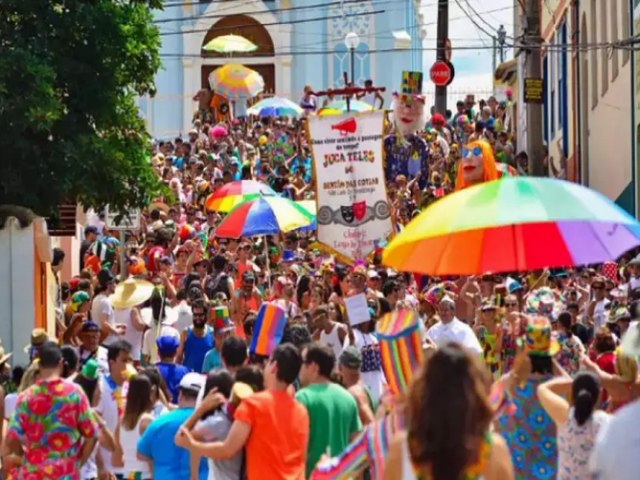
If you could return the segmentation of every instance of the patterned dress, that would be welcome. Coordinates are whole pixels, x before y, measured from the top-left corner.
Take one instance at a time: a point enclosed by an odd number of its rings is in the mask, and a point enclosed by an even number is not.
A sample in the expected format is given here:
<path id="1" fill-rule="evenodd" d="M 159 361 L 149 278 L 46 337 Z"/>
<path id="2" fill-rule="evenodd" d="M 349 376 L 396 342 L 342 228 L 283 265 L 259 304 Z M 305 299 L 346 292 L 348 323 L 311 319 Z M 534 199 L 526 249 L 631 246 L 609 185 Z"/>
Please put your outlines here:
<path id="1" fill-rule="evenodd" d="M 13 478 L 28 480 L 78 480 L 80 467 L 78 458 L 83 440 L 96 438 L 98 431 L 97 425 L 84 392 L 76 384 L 59 379 L 41 380 L 18 396 L 15 411 L 8 425 L 7 437 L 21 443 L 24 453 L 25 463 L 16 472 L 12 472 Z"/>
<path id="2" fill-rule="evenodd" d="M 524 384 L 518 385 L 510 399 L 515 409 L 514 413 L 504 413 L 498 418 L 499 428 L 499 433 L 505 438 L 511 453 L 517 480 L 550 480 L 556 478 L 557 464 L 556 429 L 554 422 L 542 407 L 537 397 L 537 386 L 548 380 L 552 376 L 530 377 Z"/>
<path id="3" fill-rule="evenodd" d="M 429 150 L 426 142 L 416 135 L 410 135 L 403 137 L 393 134 L 387 136 L 384 141 L 385 161 L 385 177 L 387 181 L 395 180 L 396 176 L 400 174 L 405 175 L 409 181 L 419 172 L 422 173 L 418 182 L 420 189 L 424 189 L 429 181 L 429 166 L 428 162 Z"/>
<path id="4" fill-rule="evenodd" d="M 600 430 L 608 423 L 610 416 L 606 413 L 600 410 L 595 411 L 589 420 L 581 426 L 578 425 L 574 417 L 574 411 L 572 406 L 569 412 L 567 423 L 558 429 L 558 480 L 585 480 L 594 478 L 589 471 L 589 459 L 593 450 L 596 438 Z"/>
<path id="5" fill-rule="evenodd" d="M 558 331 L 557 339 L 560 346 L 560 350 L 556 358 L 558 362 L 568 374 L 572 375 L 580 369 L 580 357 L 585 353 L 585 349 L 578 337 L 572 334 L 568 335 Z"/>

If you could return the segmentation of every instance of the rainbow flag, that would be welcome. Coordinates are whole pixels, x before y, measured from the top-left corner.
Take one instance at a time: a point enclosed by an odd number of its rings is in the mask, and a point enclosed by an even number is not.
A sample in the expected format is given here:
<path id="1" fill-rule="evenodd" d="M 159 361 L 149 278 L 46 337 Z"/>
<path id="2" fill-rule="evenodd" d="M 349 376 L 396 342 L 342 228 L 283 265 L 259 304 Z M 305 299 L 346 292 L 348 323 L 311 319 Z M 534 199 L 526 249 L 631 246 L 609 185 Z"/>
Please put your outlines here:
<path id="1" fill-rule="evenodd" d="M 420 319 L 415 312 L 407 310 L 399 310 L 386 315 L 380 322 L 377 328 L 382 367 L 390 389 L 394 395 L 406 392 L 415 372 L 421 366 L 423 359 L 422 338 L 419 326 Z"/>
<path id="2" fill-rule="evenodd" d="M 254 327 L 252 339 L 250 346 L 250 352 L 255 354 L 269 356 L 281 341 L 286 323 L 286 315 L 284 310 L 276 304 L 270 303 L 263 303 L 258 313 Z"/>

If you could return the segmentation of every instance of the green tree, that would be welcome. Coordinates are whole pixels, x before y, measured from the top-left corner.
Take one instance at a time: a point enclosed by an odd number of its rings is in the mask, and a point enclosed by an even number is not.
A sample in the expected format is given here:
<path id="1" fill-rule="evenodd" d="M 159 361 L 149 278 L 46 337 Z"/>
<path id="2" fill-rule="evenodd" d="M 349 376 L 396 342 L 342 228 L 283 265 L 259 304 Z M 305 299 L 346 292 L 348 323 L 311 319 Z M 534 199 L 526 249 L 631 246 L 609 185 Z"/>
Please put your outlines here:
<path id="1" fill-rule="evenodd" d="M 152 9 L 162 8 L 162 0 L 0 0 L 0 203 L 22 205 L 43 216 L 54 214 L 59 204 L 78 201 L 86 206 L 99 207 L 108 204 L 121 211 L 127 207 L 141 206 L 151 197 L 161 192 L 162 187 L 149 165 L 149 137 L 136 105 L 136 95 L 154 94 L 154 75 L 160 66 L 159 54 L 160 36 L 152 21 Z"/>

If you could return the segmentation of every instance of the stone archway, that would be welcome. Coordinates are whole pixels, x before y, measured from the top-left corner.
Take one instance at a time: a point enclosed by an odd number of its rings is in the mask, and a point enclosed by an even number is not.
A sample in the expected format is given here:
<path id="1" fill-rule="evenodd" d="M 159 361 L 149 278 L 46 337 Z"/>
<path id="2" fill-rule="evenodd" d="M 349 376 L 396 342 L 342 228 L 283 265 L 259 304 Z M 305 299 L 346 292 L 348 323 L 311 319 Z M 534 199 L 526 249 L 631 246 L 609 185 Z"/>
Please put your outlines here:
<path id="1" fill-rule="evenodd" d="M 292 65 L 292 56 L 286 53 L 291 48 L 292 26 L 279 24 L 279 19 L 268 7 L 266 2 L 261 0 L 252 0 L 250 9 L 256 14 L 248 14 L 247 1 L 230 2 L 224 9 L 225 17 L 219 18 L 219 2 L 211 2 L 192 25 L 183 26 L 183 51 L 191 56 L 182 59 L 183 75 L 183 121 L 185 132 L 189 129 L 194 108 L 193 95 L 202 87 L 203 67 L 206 66 L 212 70 L 228 62 L 228 58 L 213 54 L 202 55 L 202 45 L 214 26 L 229 28 L 234 17 L 245 17 L 250 20 L 243 20 L 242 25 L 254 26 L 256 22 L 267 32 L 273 46 L 273 52 L 266 56 L 264 51 L 259 55 L 248 56 L 244 53 L 242 57 L 234 55 L 233 60 L 256 70 L 265 77 L 265 82 L 269 82 L 270 74 L 261 70 L 273 69 L 273 78 L 272 87 L 277 95 L 289 97 L 292 93 L 291 77 Z M 230 32 L 222 28 L 214 31 L 216 36 L 223 32 Z M 266 43 L 262 40 L 257 40 L 261 45 Z M 237 30 L 232 33 L 239 34 Z"/>
<path id="2" fill-rule="evenodd" d="M 242 57 L 242 64 L 258 72 L 263 78 L 265 82 L 265 93 L 275 93 L 275 64 L 273 63 L 275 52 L 274 44 L 270 34 L 262 24 L 253 18 L 246 15 L 230 15 L 219 20 L 211 27 L 205 36 L 202 44 L 203 48 L 208 42 L 217 37 L 232 34 L 241 36 L 253 42 L 258 48 L 254 52 L 231 54 L 222 54 L 217 52 L 201 49 L 201 58 L 206 59 L 201 68 L 201 87 L 208 87 L 208 78 L 211 72 L 219 67 L 221 63 L 234 62 L 234 58 Z M 207 59 L 218 59 L 220 63 L 210 63 Z M 255 58 L 261 61 L 250 61 Z"/>

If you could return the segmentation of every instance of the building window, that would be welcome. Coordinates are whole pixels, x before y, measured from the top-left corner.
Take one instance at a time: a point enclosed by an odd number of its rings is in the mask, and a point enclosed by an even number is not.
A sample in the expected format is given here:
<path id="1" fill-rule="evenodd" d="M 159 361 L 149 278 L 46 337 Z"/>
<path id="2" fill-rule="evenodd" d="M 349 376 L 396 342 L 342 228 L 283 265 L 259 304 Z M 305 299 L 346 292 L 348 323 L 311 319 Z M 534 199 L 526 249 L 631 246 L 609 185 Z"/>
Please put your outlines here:
<path id="1" fill-rule="evenodd" d="M 549 109 L 548 90 L 549 79 L 548 75 L 549 67 L 548 69 L 549 57 L 545 55 L 542 63 L 543 67 L 543 139 L 545 144 L 548 144 L 549 140 Z"/>
<path id="2" fill-rule="evenodd" d="M 559 112 L 559 127 L 562 132 L 562 146 L 564 155 L 568 156 L 569 130 L 568 129 L 569 124 L 568 111 L 568 88 L 567 84 L 568 76 L 568 54 L 567 49 L 563 49 L 557 54 L 560 56 L 558 78 L 559 104 L 558 108 Z M 567 23 L 565 19 L 561 24 L 559 32 L 559 45 L 566 45 L 568 36 L 567 31 Z"/>
<path id="3" fill-rule="evenodd" d="M 620 39 L 618 25 L 618 8 L 617 1 L 613 0 L 611 3 L 611 19 L 610 23 L 611 27 L 611 37 L 612 41 Z M 618 49 L 615 48 L 611 50 L 612 70 L 612 82 L 616 79 L 618 75 L 619 65 L 619 56 Z"/>
<path id="4" fill-rule="evenodd" d="M 609 3 L 603 1 L 599 2 L 601 10 L 600 15 L 600 25 L 601 35 L 600 42 L 605 43 L 609 41 L 608 28 L 608 11 Z M 600 49 L 601 55 L 602 88 L 602 95 L 604 96 L 608 90 L 609 72 L 609 60 L 608 62 L 609 49 L 605 48 Z"/>
<path id="5" fill-rule="evenodd" d="M 333 75 L 332 84 L 334 88 L 339 88 L 344 87 L 344 72 L 346 72 L 349 80 L 351 76 L 350 53 L 342 41 L 335 45 L 333 60 Z M 371 78 L 370 73 L 370 58 L 368 45 L 361 42 L 355 51 L 354 60 L 354 64 L 355 84 L 362 86 L 365 80 Z"/>
<path id="6" fill-rule="evenodd" d="M 556 63 L 558 55 L 554 47 L 552 49 L 549 55 L 549 109 L 550 123 L 549 142 L 554 138 L 556 130 L 556 94 L 557 90 L 556 86 L 557 72 Z M 555 43 L 555 35 L 551 43 Z"/>
<path id="7" fill-rule="evenodd" d="M 628 39 L 630 36 L 630 6 L 628 0 L 620 0 L 621 5 L 620 6 L 622 21 L 622 39 Z M 622 52 L 623 65 L 627 63 L 630 57 L 630 50 L 625 48 Z M 636 5 L 639 3 L 635 0 L 634 5 Z"/>
<path id="8" fill-rule="evenodd" d="M 598 50 L 592 47 L 590 56 L 591 56 L 590 64 L 591 72 L 591 84 L 592 104 L 592 108 L 595 108 L 598 102 L 598 95 L 599 91 L 598 86 L 598 59 L 597 54 Z M 597 36 L 596 11 L 596 0 L 591 0 L 590 19 L 590 25 L 591 37 L 590 41 L 592 44 L 596 44 L 598 40 Z"/>

